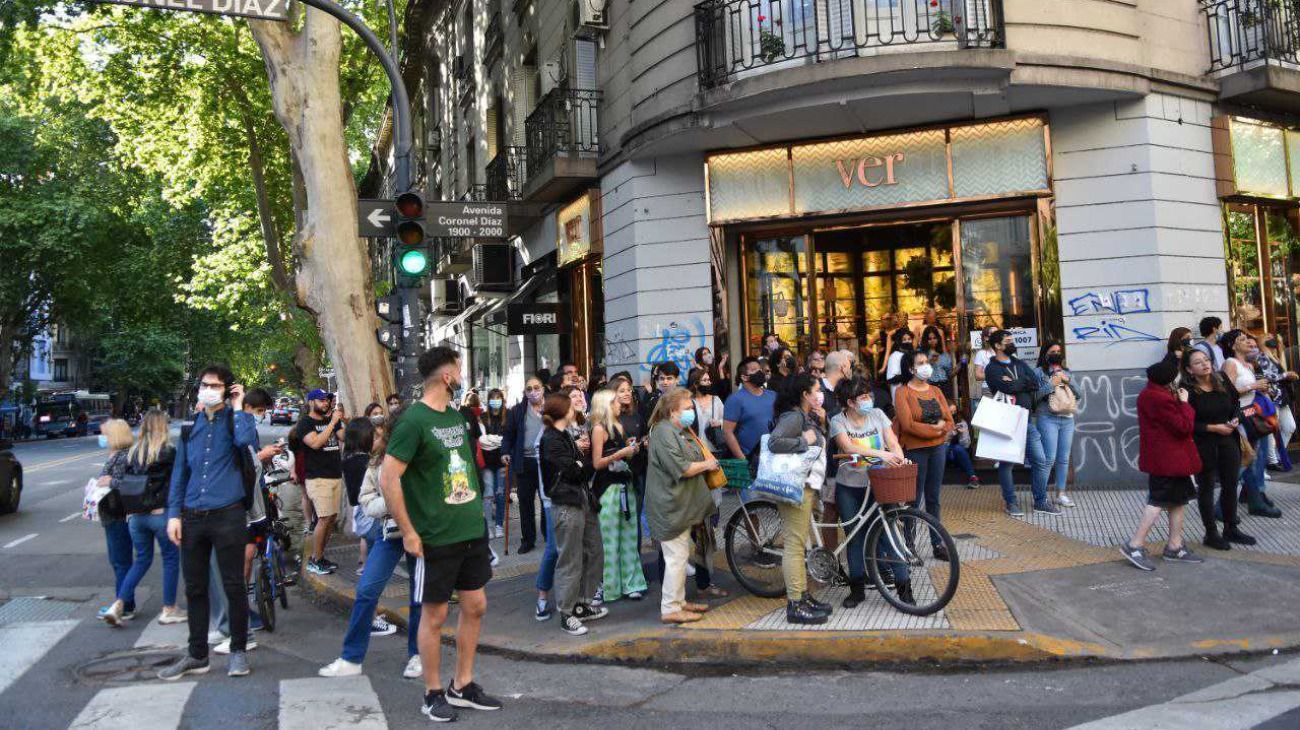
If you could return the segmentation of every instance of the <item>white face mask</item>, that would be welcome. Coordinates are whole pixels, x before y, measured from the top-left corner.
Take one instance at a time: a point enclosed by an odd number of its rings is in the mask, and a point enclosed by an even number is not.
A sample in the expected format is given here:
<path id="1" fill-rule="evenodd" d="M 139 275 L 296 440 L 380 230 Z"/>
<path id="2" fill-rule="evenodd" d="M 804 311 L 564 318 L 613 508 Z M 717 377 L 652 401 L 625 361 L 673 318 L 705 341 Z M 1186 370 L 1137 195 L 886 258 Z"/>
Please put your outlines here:
<path id="1" fill-rule="evenodd" d="M 201 388 L 198 392 L 198 403 L 205 408 L 209 408 L 214 407 L 222 402 L 223 398 L 223 390 L 206 388 Z"/>
<path id="2" fill-rule="evenodd" d="M 915 368 L 916 375 L 919 379 L 928 381 L 933 374 L 933 367 L 929 364 L 923 364 Z"/>

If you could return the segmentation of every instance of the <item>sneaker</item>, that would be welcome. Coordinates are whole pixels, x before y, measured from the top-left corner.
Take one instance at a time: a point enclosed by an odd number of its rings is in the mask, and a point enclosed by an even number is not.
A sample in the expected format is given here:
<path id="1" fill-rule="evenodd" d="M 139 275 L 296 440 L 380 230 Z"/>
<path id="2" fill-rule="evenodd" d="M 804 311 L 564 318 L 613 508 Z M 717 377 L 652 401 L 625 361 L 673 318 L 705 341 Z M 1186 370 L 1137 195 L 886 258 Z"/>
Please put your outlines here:
<path id="1" fill-rule="evenodd" d="M 453 679 L 449 684 L 445 694 L 447 702 L 455 707 L 490 711 L 499 710 L 503 706 L 501 701 L 486 694 L 477 683 L 471 682 L 458 690 Z"/>
<path id="2" fill-rule="evenodd" d="M 370 634 L 372 637 L 381 636 L 388 636 L 394 634 L 397 630 L 396 626 L 386 621 L 383 617 L 375 616 L 372 621 Z"/>
<path id="3" fill-rule="evenodd" d="M 210 662 L 206 659 L 201 660 L 192 658 L 187 654 L 158 672 L 158 678 L 164 681 L 175 681 L 187 675 L 197 675 L 207 673 L 210 669 Z"/>
<path id="4" fill-rule="evenodd" d="M 355 574 L 360 577 L 364 571 L 364 564 L 358 564 L 357 569 L 356 567 Z"/>
<path id="5" fill-rule="evenodd" d="M 99 608 L 97 612 L 97 618 L 100 620 L 104 620 L 104 617 L 113 606 L 113 604 L 109 604 Z"/>
<path id="6" fill-rule="evenodd" d="M 426 717 L 435 722 L 451 722 L 456 720 L 458 716 L 457 710 L 448 703 L 444 693 L 439 690 L 431 690 L 425 693 L 425 701 L 421 711 Z"/>
<path id="7" fill-rule="evenodd" d="M 178 607 L 173 609 L 164 608 L 157 618 L 159 624 L 167 625 L 187 622 L 188 618 L 187 611 Z"/>
<path id="8" fill-rule="evenodd" d="M 598 588 L 590 602 L 593 607 L 598 607 L 604 605 L 604 592 L 603 587 Z"/>
<path id="9" fill-rule="evenodd" d="M 228 676 L 233 677 L 246 676 L 252 672 L 245 652 L 233 652 L 230 656 L 228 664 Z"/>
<path id="10" fill-rule="evenodd" d="M 307 565 L 308 572 L 319 575 L 327 575 L 332 573 L 335 571 L 329 568 L 324 560 L 318 561 L 309 558 Z"/>
<path id="11" fill-rule="evenodd" d="M 594 621 L 608 616 L 609 610 L 602 606 L 593 606 L 579 603 L 575 607 L 572 615 L 576 618 L 583 622 Z"/>
<path id="12" fill-rule="evenodd" d="M 553 612 L 548 601 L 544 600 L 538 600 L 536 606 L 535 617 L 537 621 L 545 621 L 550 619 Z"/>
<path id="13" fill-rule="evenodd" d="M 581 621 L 573 615 L 562 613 L 560 615 L 560 627 L 562 631 L 573 636 L 580 636 L 588 633 L 588 629 L 583 625 Z"/>
<path id="14" fill-rule="evenodd" d="M 228 638 L 223 641 L 215 645 L 212 649 L 213 653 L 224 655 L 231 654 L 231 646 L 232 640 Z M 246 641 L 245 651 L 252 651 L 258 647 L 257 642 L 250 637 Z"/>
<path id="15" fill-rule="evenodd" d="M 322 677 L 341 677 L 356 676 L 362 674 L 362 665 L 338 658 L 326 666 L 318 670 L 318 675 Z"/>
<path id="16" fill-rule="evenodd" d="M 249 615 L 249 632 L 260 631 L 264 629 L 264 623 L 259 614 L 255 611 L 250 610 Z"/>
<path id="17" fill-rule="evenodd" d="M 1223 537 L 1227 542 L 1236 544 L 1247 545 L 1257 545 L 1257 539 L 1243 532 L 1238 527 L 1232 526 L 1224 529 Z"/>
<path id="18" fill-rule="evenodd" d="M 489 544 L 490 559 L 490 567 L 496 568 L 499 563 L 499 557 L 493 548 Z"/>
<path id="19" fill-rule="evenodd" d="M 323 556 L 318 562 L 319 565 L 331 572 L 335 572 L 339 568 L 338 564 Z"/>
<path id="20" fill-rule="evenodd" d="M 971 475 L 968 480 L 966 486 L 967 489 L 977 489 L 981 487 L 981 482 L 978 476 Z"/>
<path id="21" fill-rule="evenodd" d="M 1036 513 L 1059 515 L 1062 513 L 1059 507 L 1049 502 L 1046 502 L 1034 505 L 1033 510 Z"/>
<path id="22" fill-rule="evenodd" d="M 640 591 L 632 591 L 625 595 L 627 599 L 635 601 L 639 601 L 644 599 L 644 592 Z"/>
<path id="23" fill-rule="evenodd" d="M 805 604 L 817 611 L 830 615 L 833 611 L 833 607 L 829 604 L 818 600 L 809 592 L 805 591 L 802 599 Z"/>
<path id="24" fill-rule="evenodd" d="M 786 619 L 788 623 L 804 625 L 819 625 L 828 622 L 828 615 L 814 609 L 803 601 L 787 601 Z"/>
<path id="25" fill-rule="evenodd" d="M 493 528 L 493 537 L 498 539 L 502 539 L 505 535 L 503 527 L 498 525 Z"/>
<path id="26" fill-rule="evenodd" d="M 121 627 L 123 623 L 124 605 L 122 601 L 118 600 L 109 606 L 107 611 L 102 614 L 101 619 L 109 625 L 113 627 Z"/>
<path id="27" fill-rule="evenodd" d="M 1232 546 L 1231 542 L 1224 537 L 1217 534 L 1210 534 L 1205 536 L 1203 543 L 1206 547 L 1215 550 L 1226 551 L 1231 550 Z"/>
<path id="28" fill-rule="evenodd" d="M 131 620 L 135 618 L 136 614 L 134 608 L 129 608 L 131 609 L 126 609 L 122 612 L 121 617 L 124 620 Z"/>
<path id="29" fill-rule="evenodd" d="M 695 566 L 691 562 L 687 562 L 685 570 L 685 575 L 688 577 L 694 577 L 696 574 L 696 570 Z"/>
<path id="30" fill-rule="evenodd" d="M 1076 504 L 1067 494 L 1060 494 L 1056 499 L 1056 503 L 1061 506 L 1069 508 L 1075 508 Z"/>
<path id="31" fill-rule="evenodd" d="M 1018 502 L 1006 503 L 1004 510 L 1005 514 L 1012 517 L 1021 517 L 1025 516 L 1025 512 L 1020 507 Z"/>
<path id="32" fill-rule="evenodd" d="M 403 671 L 402 676 L 408 679 L 420 679 L 423 675 L 423 668 L 420 656 L 417 654 L 410 657 L 406 666 Z"/>
<path id="33" fill-rule="evenodd" d="M 230 637 L 227 635 L 217 630 L 210 630 L 207 637 L 207 643 L 210 645 L 219 644 L 223 642 L 228 642 Z"/>
<path id="34" fill-rule="evenodd" d="M 1204 559 L 1195 554 L 1184 546 L 1176 550 L 1172 550 L 1167 547 L 1162 551 L 1162 559 L 1169 562 L 1179 562 L 1193 564 L 1199 564 L 1204 563 Z"/>
<path id="35" fill-rule="evenodd" d="M 1133 547 L 1127 543 L 1119 547 L 1124 557 L 1137 568 L 1144 571 L 1155 571 L 1155 566 L 1148 557 L 1145 548 Z"/>

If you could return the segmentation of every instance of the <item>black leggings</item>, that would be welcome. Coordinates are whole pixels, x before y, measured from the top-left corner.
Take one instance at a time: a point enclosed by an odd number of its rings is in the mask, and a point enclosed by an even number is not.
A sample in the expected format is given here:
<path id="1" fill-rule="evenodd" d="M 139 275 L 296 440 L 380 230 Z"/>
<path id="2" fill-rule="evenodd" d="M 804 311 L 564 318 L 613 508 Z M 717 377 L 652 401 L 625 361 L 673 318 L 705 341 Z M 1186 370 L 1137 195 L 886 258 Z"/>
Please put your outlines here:
<path id="1" fill-rule="evenodd" d="M 1231 528 L 1236 521 L 1238 477 L 1241 469 L 1241 453 L 1238 439 L 1235 434 L 1231 436 L 1211 435 L 1196 437 L 1196 442 L 1203 464 L 1203 471 L 1197 476 L 1198 506 L 1207 538 L 1218 533 L 1214 515 L 1215 480 L 1217 476 L 1221 493 L 1220 502 L 1225 529 Z"/>

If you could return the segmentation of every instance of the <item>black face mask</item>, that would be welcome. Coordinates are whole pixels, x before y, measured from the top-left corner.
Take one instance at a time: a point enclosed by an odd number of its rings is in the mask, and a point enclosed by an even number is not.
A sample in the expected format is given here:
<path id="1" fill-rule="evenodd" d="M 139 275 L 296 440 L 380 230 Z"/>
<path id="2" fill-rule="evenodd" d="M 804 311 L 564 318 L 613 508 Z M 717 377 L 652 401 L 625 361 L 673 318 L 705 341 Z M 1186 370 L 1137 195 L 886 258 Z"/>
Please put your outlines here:
<path id="1" fill-rule="evenodd" d="M 1017 347 L 1014 343 L 1010 343 L 1005 345 L 1003 352 L 1005 355 L 1010 356 L 1014 355 L 1017 351 Z"/>
<path id="2" fill-rule="evenodd" d="M 1046 357 L 1046 362 L 1050 365 L 1060 365 L 1063 361 L 1063 355 L 1054 353 L 1050 354 Z"/>
<path id="3" fill-rule="evenodd" d="M 1180 346 L 1184 349 L 1187 349 L 1193 347 L 1193 340 L 1189 338 L 1181 340 Z"/>
<path id="4" fill-rule="evenodd" d="M 712 393 L 713 389 L 713 384 L 701 384 L 696 385 L 700 394 L 707 395 Z"/>
<path id="5" fill-rule="evenodd" d="M 1264 343 L 1268 348 L 1273 349 L 1278 349 L 1278 340 L 1269 340 Z"/>
<path id="6" fill-rule="evenodd" d="M 903 352 L 912 352 L 914 348 L 913 343 L 909 342 L 901 342 L 899 345 L 899 350 Z"/>
<path id="7" fill-rule="evenodd" d="M 761 370 L 760 370 L 748 376 L 748 381 L 753 387 L 762 388 L 766 383 L 767 375 Z"/>

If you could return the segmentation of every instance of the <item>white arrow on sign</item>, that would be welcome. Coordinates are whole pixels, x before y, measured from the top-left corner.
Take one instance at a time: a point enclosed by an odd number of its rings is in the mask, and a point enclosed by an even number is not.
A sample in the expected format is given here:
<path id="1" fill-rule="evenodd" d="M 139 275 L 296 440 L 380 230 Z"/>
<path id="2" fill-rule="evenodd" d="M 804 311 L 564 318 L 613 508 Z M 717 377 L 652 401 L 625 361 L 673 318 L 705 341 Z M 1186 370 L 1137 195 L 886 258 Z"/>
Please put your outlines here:
<path id="1" fill-rule="evenodd" d="M 377 228 L 382 228 L 391 220 L 391 216 L 381 209 L 376 208 L 372 210 L 367 217 L 368 222 L 373 226 Z"/>

